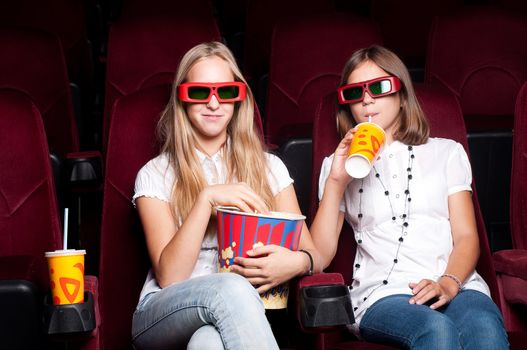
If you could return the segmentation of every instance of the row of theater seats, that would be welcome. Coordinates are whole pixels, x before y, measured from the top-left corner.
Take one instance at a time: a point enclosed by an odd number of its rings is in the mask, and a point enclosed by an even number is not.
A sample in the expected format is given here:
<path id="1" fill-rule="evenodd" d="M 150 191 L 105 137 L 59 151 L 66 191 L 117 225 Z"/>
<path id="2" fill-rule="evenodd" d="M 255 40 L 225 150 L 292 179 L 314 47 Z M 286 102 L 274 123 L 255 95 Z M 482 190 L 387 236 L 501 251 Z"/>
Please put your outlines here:
<path id="1" fill-rule="evenodd" d="M 221 33 L 207 1 L 198 1 L 178 13 L 162 0 L 164 15 L 139 15 L 142 1 L 127 2 L 119 20 L 115 20 L 110 28 L 105 59 L 104 109 L 100 120 L 75 119 L 75 98 L 68 90 L 68 83 L 75 75 L 67 76 L 68 59 L 62 61 L 59 56 L 71 56 L 66 49 L 67 41 L 51 34 L 35 33 L 30 35 L 31 30 L 4 28 L 1 33 L 2 46 L 10 52 L 0 64 L 3 75 L 0 85 L 21 89 L 33 98 L 42 111 L 51 149 L 62 155 L 79 150 L 78 128 L 85 135 L 85 125 L 91 125 L 88 130 L 101 129 L 99 138 L 103 154 L 106 148 L 111 110 L 116 99 L 144 87 L 170 83 L 180 58 L 187 49 L 199 42 L 221 39 Z M 269 75 L 259 105 L 263 112 L 266 138 L 269 143 L 281 147 L 283 156 L 294 174 L 303 174 L 304 159 L 295 162 L 299 153 L 309 155 L 311 132 L 315 98 L 335 89 L 344 63 L 355 49 L 376 43 L 391 45 L 384 22 L 375 23 L 371 18 L 319 10 L 322 14 L 315 15 L 311 12 L 297 19 L 276 20 L 269 55 L 261 55 L 269 60 Z M 520 85 L 527 77 L 527 48 L 520 42 L 527 32 L 526 17 L 486 8 L 459 9 L 458 3 L 452 6 L 442 5 L 431 13 L 445 13 L 447 8 L 457 12 L 437 17 L 431 24 L 424 76 L 426 83 L 446 85 L 460 99 L 469 132 L 503 132 L 505 143 L 510 142 L 513 102 Z M 306 209 L 308 179 L 298 178 L 297 189 L 301 196 L 302 208 Z M 495 134 L 477 138 L 474 143 L 483 148 Z M 250 49 L 252 41 L 261 42 L 256 35 L 243 46 Z M 480 168 L 485 168 L 492 164 L 482 159 Z M 194 15 L 198 9 L 208 9 L 199 17 Z M 33 60 L 33 53 L 41 58 L 37 61 Z M 483 203 L 493 203 L 485 197 Z M 483 154 L 494 154 L 486 149 Z M 99 115 L 87 114 L 94 119 Z"/>
<path id="2" fill-rule="evenodd" d="M 0 305 L 2 309 L 0 330 L 3 348 L 46 348 L 60 348 L 60 343 L 53 342 L 39 332 L 43 295 L 49 286 L 43 252 L 61 247 L 61 230 L 41 114 L 35 104 L 23 94 L 14 90 L 1 88 L 0 93 L 0 146 L 9 152 L 0 152 L 1 183 L 0 228 Z M 169 99 L 169 90 L 165 87 L 148 87 L 118 99 L 112 113 L 109 143 L 107 148 L 100 253 L 100 268 L 98 276 L 86 276 L 86 288 L 95 295 L 97 327 L 92 333 L 77 336 L 68 343 L 68 349 L 126 349 L 130 347 L 131 317 L 149 265 L 141 224 L 130 200 L 137 171 L 149 159 L 156 155 L 157 149 L 154 133 L 157 116 Z M 475 188 L 473 199 L 475 204 L 480 244 L 480 256 L 477 268 L 490 286 L 494 300 L 502 310 L 513 349 L 522 347 L 526 341 L 527 321 L 525 312 L 527 305 L 527 210 L 525 206 L 527 165 L 525 157 L 527 143 L 521 136 L 527 132 L 527 82 L 521 90 L 516 103 L 515 124 L 514 153 L 512 188 L 512 229 L 515 249 L 491 254 Z M 440 86 L 418 85 L 416 89 L 420 101 L 430 121 L 432 136 L 451 138 L 459 142 L 468 150 L 466 131 L 459 102 L 449 90 Z M 322 159 L 333 150 L 339 141 L 334 124 L 336 97 L 333 92 L 317 100 L 313 131 L 314 151 L 313 155 L 312 178 L 317 179 Z M 282 330 L 287 336 L 282 348 L 351 349 L 388 349 L 381 346 L 359 342 L 344 333 L 299 334 L 295 319 Z M 354 245 L 353 235 L 349 227 L 345 227 L 340 240 L 336 258 L 326 272 L 338 273 L 338 281 L 351 283 Z M 318 284 L 335 283 L 335 275 L 320 274 L 300 280 L 299 286 Z M 316 184 L 314 180 L 309 213 L 312 218 L 317 206 Z M 297 307 L 295 298 L 291 298 L 290 313 Z"/>
<path id="3" fill-rule="evenodd" d="M 344 62 L 356 48 L 373 43 L 383 44 L 397 52 L 410 67 L 420 67 L 422 71 L 415 80 L 436 81 L 448 86 L 460 98 L 469 130 L 511 129 L 512 125 L 512 104 L 519 85 L 525 78 L 525 46 L 520 44 L 525 31 L 525 17 L 491 8 L 465 7 L 462 0 L 435 1 L 424 4 L 420 1 L 371 0 L 362 6 L 370 16 L 357 16 L 357 10 L 343 11 L 343 0 L 274 2 L 241 0 L 232 2 L 201 0 L 186 4 L 164 0 L 107 1 L 111 5 L 120 4 L 119 14 L 110 19 L 108 38 L 88 37 L 90 4 L 103 4 L 107 2 L 54 0 L 45 5 L 23 0 L 0 4 L 0 19 L 3 26 L 31 28 L 53 33 L 61 46 L 65 67 L 57 65 L 48 72 L 16 69 L 28 64 L 23 58 L 14 65 L 10 62 L 1 65 L 15 74 L 24 74 L 24 79 L 39 77 L 63 90 L 65 84 L 53 82 L 64 78 L 62 70 L 66 70 L 66 80 L 82 90 L 61 98 L 73 102 L 58 102 L 51 92 L 45 94 L 25 86 L 27 93 L 40 103 L 40 108 L 53 107 L 64 109 L 44 113 L 67 114 L 62 119 L 66 135 L 50 135 L 51 143 L 63 142 L 69 149 L 78 148 L 77 126 L 82 129 L 80 133 L 85 145 L 106 144 L 108 119 L 115 98 L 127 94 L 139 88 L 169 82 L 182 54 L 191 46 L 200 41 L 221 39 L 229 36 L 226 20 L 246 23 L 240 30 L 246 35 L 238 53 L 244 72 L 253 82 L 264 117 L 269 142 L 281 145 L 292 136 L 310 136 L 310 121 L 304 110 L 312 110 L 310 92 L 319 93 L 334 88 Z M 91 105 L 95 85 L 101 86 L 99 100 L 104 100 L 103 119 L 92 110 Z M 93 72 L 96 62 L 89 54 L 100 54 L 104 62 L 105 76 L 94 76 Z M 43 64 L 56 60 L 57 50 L 48 48 L 51 52 L 38 54 Z M 104 41 L 105 52 L 90 49 L 89 42 Z M 482 82 L 494 81 L 495 90 L 480 91 Z M 57 124 L 58 120 L 46 117 L 48 133 L 58 133 L 49 124 Z M 259 87 L 258 80 L 267 73 L 267 81 Z M 5 42 L 7 48 L 16 52 L 12 42 Z M 32 43 L 22 40 L 19 45 L 33 47 Z M 102 136 L 86 136 L 101 129 Z M 241 18 L 228 17 L 231 12 L 239 14 Z M 236 42 L 227 42 L 236 51 Z M 76 125 L 71 125 L 76 116 Z"/>

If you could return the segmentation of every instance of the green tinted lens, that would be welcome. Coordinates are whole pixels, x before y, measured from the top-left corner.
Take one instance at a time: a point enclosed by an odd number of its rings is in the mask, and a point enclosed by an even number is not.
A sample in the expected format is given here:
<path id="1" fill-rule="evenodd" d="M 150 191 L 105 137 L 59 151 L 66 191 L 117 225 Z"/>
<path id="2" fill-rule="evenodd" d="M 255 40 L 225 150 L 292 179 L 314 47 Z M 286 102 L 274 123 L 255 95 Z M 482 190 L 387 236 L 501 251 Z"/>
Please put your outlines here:
<path id="1" fill-rule="evenodd" d="M 381 81 L 380 81 L 369 84 L 369 90 L 370 90 L 372 94 L 377 95 L 383 94 L 391 91 L 391 84 L 390 80 L 383 80 Z"/>
<path id="2" fill-rule="evenodd" d="M 189 98 L 196 100 L 205 100 L 209 97 L 210 93 L 210 88 L 206 87 L 198 87 L 194 86 L 196 87 L 189 87 L 188 90 L 188 94 Z"/>
<path id="3" fill-rule="evenodd" d="M 239 87 L 235 86 L 224 86 L 226 87 L 221 87 L 217 89 L 217 93 L 220 98 L 223 99 L 233 99 L 239 96 Z"/>
<path id="4" fill-rule="evenodd" d="M 354 87 L 343 90 L 343 95 L 346 100 L 353 100 L 358 99 L 362 97 L 363 88 L 359 86 L 360 87 Z"/>

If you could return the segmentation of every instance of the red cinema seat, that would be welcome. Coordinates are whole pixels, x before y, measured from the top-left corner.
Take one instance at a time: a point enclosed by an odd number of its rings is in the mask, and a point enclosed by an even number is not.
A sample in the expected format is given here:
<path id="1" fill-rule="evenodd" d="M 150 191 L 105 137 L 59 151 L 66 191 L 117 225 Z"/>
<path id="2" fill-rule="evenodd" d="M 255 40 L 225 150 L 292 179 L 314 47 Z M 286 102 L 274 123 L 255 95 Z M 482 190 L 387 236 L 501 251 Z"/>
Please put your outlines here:
<path id="1" fill-rule="evenodd" d="M 412 0 L 408 1 L 386 0 L 373 0 L 371 7 L 372 16 L 379 24 L 384 45 L 396 53 L 405 63 L 408 67 L 414 81 L 422 81 L 424 78 L 424 70 L 429 31 L 433 20 L 435 16 L 447 14 L 463 6 L 463 0 L 436 0 L 430 1 Z"/>
<path id="2" fill-rule="evenodd" d="M 446 16 L 436 17 L 430 33 L 426 67 L 426 81 L 430 83 L 439 83 L 447 87 L 459 99 L 468 131 L 508 130 L 512 129 L 515 98 L 522 84 L 527 78 L 527 47 L 524 43 L 524 39 L 527 35 L 527 21 L 526 17 L 492 8 L 480 8 L 474 7 Z"/>
<path id="3" fill-rule="evenodd" d="M 26 94 L 34 103 L 41 113 L 45 129 L 50 151 L 63 155 L 69 152 L 75 152 L 79 150 L 79 143 L 65 61 L 61 44 L 56 35 L 29 29 L 19 29 L 0 27 L 0 45 L 3 53 L 0 57 L 0 87 L 16 89 Z"/>
<path id="4" fill-rule="evenodd" d="M 335 7 L 332 1 L 324 0 L 291 0 L 287 1 L 273 0 L 250 0 L 246 2 L 245 31 L 243 47 L 243 69 L 247 78 L 256 83 L 264 74 L 268 73 L 269 69 L 271 49 L 271 41 L 275 25 L 280 21 L 297 20 L 311 15 L 323 13 L 334 12 Z"/>
<path id="5" fill-rule="evenodd" d="M 527 133 L 527 81 L 519 92 L 516 103 L 513 140 L 513 153 L 510 198 L 510 208 L 512 249 L 499 251 L 494 253 L 494 260 L 498 274 L 499 285 L 503 295 L 504 311 L 504 318 L 508 329 L 527 331 L 527 199 L 527 143 L 524 138 Z"/>
<path id="6" fill-rule="evenodd" d="M 376 26 L 368 20 L 358 18 L 348 15 L 336 15 L 314 16 L 308 20 L 304 19 L 283 21 L 276 25 L 272 41 L 271 56 L 265 125 L 265 133 L 271 143 L 279 145 L 292 137 L 311 137 L 312 122 L 309 118 L 316 106 L 317 98 L 337 89 L 342 68 L 347 60 L 356 49 L 381 43 L 381 38 Z M 300 111 L 307 111 L 307 114 Z"/>
<path id="7" fill-rule="evenodd" d="M 172 82 L 179 63 L 184 53 L 194 46 L 202 42 L 216 40 L 221 37 L 215 22 L 206 17 L 202 19 L 183 17 L 170 18 L 170 16 L 165 18 L 134 19 L 127 21 L 116 22 L 110 29 L 108 47 L 103 135 L 103 149 L 106 150 L 112 107 L 117 98 L 124 96 L 143 88 Z"/>
<path id="8" fill-rule="evenodd" d="M 42 118 L 37 107 L 26 94 L 12 89 L 0 88 L 0 290 L 0 347 L 7 349 L 31 349 L 42 348 L 49 343 L 50 349 L 54 347 L 44 333 L 42 324 L 45 293 L 49 290 L 49 275 L 44 253 L 62 248 L 62 233 L 49 156 Z M 72 349 L 97 349 L 97 328 L 92 334 L 80 340 L 76 338 Z M 97 279 L 92 276 L 85 276 L 85 289 L 92 293 L 97 304 Z M 95 310 L 94 318 L 99 321 Z M 64 343 L 69 340 L 65 336 Z"/>
<path id="9" fill-rule="evenodd" d="M 86 23 L 83 0 L 50 0 L 44 1 L 20 0 L 18 1 L 1 1 L 0 6 L 0 24 L 13 26 L 33 28 L 56 34 L 60 40 L 68 69 L 69 78 L 79 86 L 90 88 L 93 83 L 93 65 L 86 28 Z"/>

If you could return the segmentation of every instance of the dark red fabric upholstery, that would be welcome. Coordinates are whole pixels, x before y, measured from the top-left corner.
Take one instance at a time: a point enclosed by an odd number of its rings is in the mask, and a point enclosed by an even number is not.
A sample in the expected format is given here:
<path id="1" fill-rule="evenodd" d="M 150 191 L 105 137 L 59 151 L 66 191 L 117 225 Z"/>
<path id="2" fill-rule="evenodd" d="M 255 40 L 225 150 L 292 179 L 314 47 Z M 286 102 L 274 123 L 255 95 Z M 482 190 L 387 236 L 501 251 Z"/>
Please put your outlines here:
<path id="1" fill-rule="evenodd" d="M 63 49 L 68 69 L 69 78 L 76 83 L 81 85 L 92 84 L 93 65 L 91 59 L 91 55 L 86 32 L 86 23 L 84 14 L 83 1 L 79 0 L 49 0 L 45 1 L 23 0 L 5 1 L 0 2 L 0 22 L 4 25 L 9 25 L 21 27 L 30 27 L 56 34 L 60 39 Z"/>
<path id="2" fill-rule="evenodd" d="M 510 201 L 511 235 L 514 249 L 498 251 L 493 256 L 498 276 L 498 281 L 504 297 L 504 317 L 507 327 L 510 329 L 527 331 L 527 317 L 525 313 L 527 309 L 527 195 L 527 142 L 523 139 L 527 132 L 527 83 L 524 83 L 517 97 L 515 113 L 513 143 L 513 160 L 512 167 Z"/>
<path id="3" fill-rule="evenodd" d="M 291 137 L 310 137 L 312 126 L 311 117 L 319 97 L 337 89 L 342 68 L 347 60 L 356 49 L 381 43 L 380 35 L 375 25 L 368 20 L 351 17 L 347 15 L 338 15 L 334 14 L 294 20 L 283 21 L 277 24 L 273 35 L 269 78 L 268 97 L 266 108 L 266 135 L 271 142 L 279 145 Z M 303 109 L 307 113 L 300 113 Z"/>
<path id="4" fill-rule="evenodd" d="M 33 30 L 20 30 L 4 28 L 0 28 L 0 47 L 2 47 L 2 55 L 0 55 L 0 86 L 15 89 L 21 91 L 31 98 L 40 112 L 43 120 L 50 151 L 63 155 L 68 152 L 78 151 L 79 144 L 77 130 L 74 118 L 69 83 L 63 54 L 60 42 L 55 35 Z"/>
<path id="5" fill-rule="evenodd" d="M 29 98 L 23 94 L 14 90 L 0 88 L 0 157 L 0 256 L 27 255 L 31 256 L 42 257 L 45 251 L 56 249 L 61 246 L 61 235 L 58 211 L 45 134 L 39 111 Z"/>
<path id="6" fill-rule="evenodd" d="M 524 17 L 490 8 L 471 8 L 453 15 L 437 17 L 431 30 L 427 55 L 426 82 L 439 82 L 447 87 L 459 98 L 467 126 L 469 131 L 512 128 L 515 98 L 522 84 L 527 78 L 527 45 L 523 45 L 527 32 L 527 21 Z"/>
<path id="7" fill-rule="evenodd" d="M 515 118 L 513 142 L 513 159 L 511 177 L 511 195 L 510 199 L 511 217 L 511 231 L 513 246 L 516 249 L 522 249 L 527 250 L 527 141 L 525 137 L 527 134 L 527 82 L 525 82 L 522 87 L 517 97 L 515 112 Z"/>
<path id="8" fill-rule="evenodd" d="M 141 224 L 131 201 L 133 193 L 135 178 L 140 168 L 159 152 L 155 140 L 155 128 L 159 115 L 169 99 L 169 90 L 165 87 L 154 87 L 133 93 L 118 100 L 114 107 L 107 153 L 102 219 L 100 251 L 100 310 L 102 319 L 101 332 L 101 349 L 112 350 L 127 349 L 131 348 L 131 320 L 150 263 L 148 257 Z"/>
<path id="9" fill-rule="evenodd" d="M 103 142 L 104 150 L 107 143 L 109 122 L 113 104 L 118 97 L 126 95 L 145 87 L 153 86 L 172 82 L 180 60 L 186 51 L 197 44 L 206 41 L 217 40 L 221 37 L 214 21 L 206 18 L 202 19 L 184 17 L 168 18 L 157 18 L 137 19 L 115 23 L 110 30 L 108 48 L 103 135 Z"/>
<path id="10" fill-rule="evenodd" d="M 512 249 L 510 250 L 502 250 L 497 252 L 493 255 L 495 267 L 499 273 L 517 277 L 523 279 L 527 282 L 527 250 L 521 249 Z M 527 301 L 527 290 L 525 290 L 525 298 Z"/>
<path id="11" fill-rule="evenodd" d="M 435 16 L 447 14 L 463 5 L 463 0 L 436 0 L 432 1 L 410 0 L 403 1 L 393 0 L 372 0 L 372 16 L 379 24 L 383 40 L 385 46 L 391 49 L 401 57 L 407 66 L 412 67 L 424 67 L 428 38 L 428 34 L 430 30 L 431 24 Z"/>
<path id="12" fill-rule="evenodd" d="M 431 136 L 436 137 L 445 137 L 453 139 L 461 143 L 468 152 L 465 126 L 459 104 L 455 97 L 445 89 L 438 86 L 434 87 L 423 85 L 415 85 L 416 92 L 422 107 L 430 122 Z M 313 129 L 313 179 L 310 216 L 314 215 L 318 206 L 318 181 L 320 173 L 320 169 L 323 159 L 333 153 L 340 140 L 337 133 L 335 121 L 336 101 L 336 95 L 333 93 L 322 99 L 317 109 Z M 493 298 L 499 305 L 499 293 L 494 268 L 492 264 L 486 231 L 477 200 L 476 191 L 473 196 L 480 244 L 480 258 L 478 262 L 477 269 L 489 285 Z M 335 257 L 331 264 L 325 271 L 330 272 L 340 272 L 348 285 L 352 280 L 353 268 L 352 264 L 354 257 L 356 246 L 351 228 L 345 223 L 343 230 L 339 239 L 338 249 Z M 355 345 L 359 349 L 380 349 L 387 348 L 372 344 L 352 342 L 345 342 L 350 336 L 324 334 L 325 349 L 355 349 Z"/>
<path id="13" fill-rule="evenodd" d="M 332 1 L 322 0 L 290 0 L 286 1 L 276 0 L 249 0 L 246 5 L 247 7 L 244 42 L 243 65 L 246 77 L 255 80 L 259 79 L 262 75 L 268 72 L 271 52 L 271 40 L 275 24 L 281 21 L 298 20 L 309 15 L 333 12 L 335 7 Z M 308 51 L 310 47 L 303 47 L 302 52 Z"/>

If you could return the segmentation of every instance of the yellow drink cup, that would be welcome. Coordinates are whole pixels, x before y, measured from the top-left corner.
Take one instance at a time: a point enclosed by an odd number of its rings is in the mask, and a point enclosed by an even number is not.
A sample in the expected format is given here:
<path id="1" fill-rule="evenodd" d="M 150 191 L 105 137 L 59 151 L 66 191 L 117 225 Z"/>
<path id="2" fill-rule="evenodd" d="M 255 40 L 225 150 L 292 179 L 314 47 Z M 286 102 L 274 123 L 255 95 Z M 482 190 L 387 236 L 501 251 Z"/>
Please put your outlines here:
<path id="1" fill-rule="evenodd" d="M 366 122 L 358 124 L 358 129 L 353 138 L 348 153 L 348 158 L 345 163 L 345 169 L 350 176 L 354 178 L 363 178 L 367 176 L 371 170 L 376 156 L 380 149 L 385 139 L 385 132 L 381 127 L 374 123 L 369 122 Z"/>
<path id="2" fill-rule="evenodd" d="M 51 252 L 46 252 L 45 257 L 47 258 L 48 264 L 52 297 L 54 305 L 71 304 L 80 303 L 84 302 L 84 257 L 87 251 L 70 249 L 71 250 L 58 250 Z"/>

